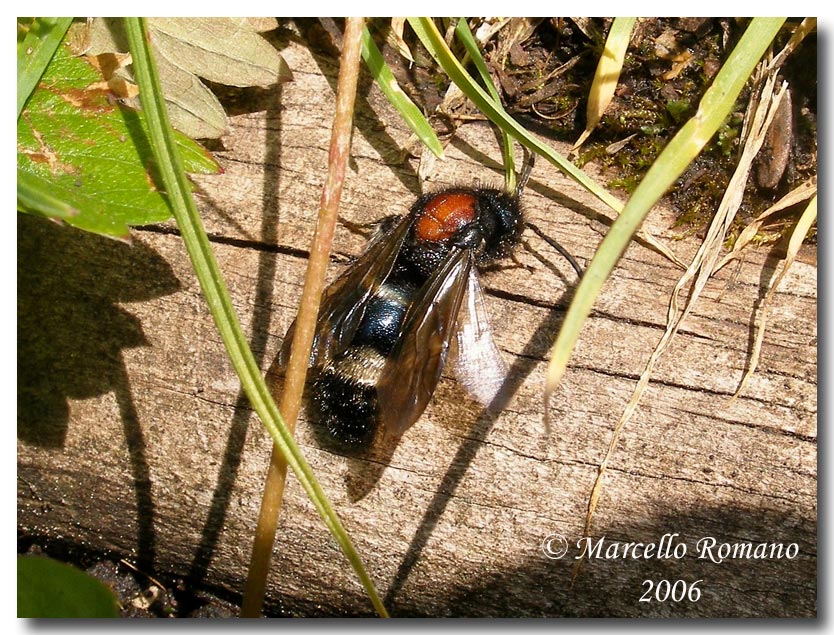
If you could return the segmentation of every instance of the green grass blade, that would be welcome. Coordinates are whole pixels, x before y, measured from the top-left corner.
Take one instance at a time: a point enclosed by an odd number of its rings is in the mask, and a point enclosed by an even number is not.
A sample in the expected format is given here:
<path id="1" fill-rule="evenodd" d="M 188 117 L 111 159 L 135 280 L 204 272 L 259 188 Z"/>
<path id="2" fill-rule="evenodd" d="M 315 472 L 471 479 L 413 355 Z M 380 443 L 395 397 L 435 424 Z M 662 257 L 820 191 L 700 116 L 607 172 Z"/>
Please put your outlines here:
<path id="1" fill-rule="evenodd" d="M 494 84 L 477 42 L 468 25 L 466 19 L 462 18 L 458 22 L 455 31 L 457 38 L 461 41 L 475 66 L 477 71 L 495 104 L 503 111 L 499 92 Z M 516 173 L 511 134 L 501 128 L 502 144 L 502 155 L 505 171 L 505 183 L 507 191 L 513 192 L 516 188 Z"/>
<path id="2" fill-rule="evenodd" d="M 42 214 L 49 217 L 68 218 L 75 216 L 79 213 L 77 209 L 58 198 L 52 195 L 53 188 L 50 182 L 38 176 L 17 168 L 17 198 L 18 210 L 24 212 Z"/>
<path id="3" fill-rule="evenodd" d="M 546 383 L 545 397 L 546 403 L 562 376 L 579 335 L 580 329 L 601 289 L 644 217 L 707 143 L 730 113 L 738 96 L 757 64 L 784 22 L 784 18 L 754 18 L 741 39 L 726 61 L 702 99 L 697 112 L 672 139 L 652 166 L 603 240 L 583 277 L 552 350 Z"/>
<path id="4" fill-rule="evenodd" d="M 406 94 L 401 89 L 388 65 L 386 64 L 367 27 L 363 29 L 361 55 L 372 76 L 388 100 L 421 141 L 427 147 L 439 158 L 443 158 L 444 154 L 442 146 L 435 132 L 420 110 Z"/>
<path id="5" fill-rule="evenodd" d="M 25 104 L 61 42 L 72 21 L 72 17 L 68 18 L 35 18 L 24 38 L 18 42 L 17 51 L 17 118 L 21 113 Z"/>
<path id="6" fill-rule="evenodd" d="M 126 29 L 144 112 L 147 116 L 151 141 L 165 189 L 168 193 L 175 217 L 208 305 L 232 363 L 250 402 L 313 504 L 356 572 L 378 612 L 384 615 L 385 609 L 345 530 L 292 436 L 287 429 L 263 379 L 240 326 L 220 271 L 193 200 L 188 182 L 175 146 L 151 51 L 148 45 L 145 20 L 141 18 L 125 18 Z"/>
<path id="7" fill-rule="evenodd" d="M 596 127 L 614 95 L 625 59 L 626 53 L 636 18 L 615 18 L 612 23 L 595 74 L 589 94 L 586 112 L 586 128 L 575 143 L 572 149 L 576 150 L 590 135 Z"/>
<path id="8" fill-rule="evenodd" d="M 451 79 L 460 87 L 462 91 L 489 119 L 505 132 L 532 151 L 544 157 L 565 174 L 579 183 L 603 202 L 616 211 L 620 211 L 623 206 L 621 202 L 596 183 L 586 174 L 548 145 L 535 137 L 505 112 L 502 106 L 493 99 L 466 71 L 448 47 L 433 21 L 428 18 L 408 18 L 409 23 L 425 47 Z"/>

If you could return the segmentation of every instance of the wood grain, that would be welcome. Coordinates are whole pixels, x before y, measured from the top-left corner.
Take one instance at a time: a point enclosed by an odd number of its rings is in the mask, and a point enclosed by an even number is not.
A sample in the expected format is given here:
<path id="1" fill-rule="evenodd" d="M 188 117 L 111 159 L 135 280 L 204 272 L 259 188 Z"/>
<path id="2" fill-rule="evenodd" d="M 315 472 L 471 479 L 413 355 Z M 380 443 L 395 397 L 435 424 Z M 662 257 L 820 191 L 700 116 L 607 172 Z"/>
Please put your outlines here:
<path id="1" fill-rule="evenodd" d="M 297 435 L 303 451 L 338 511 L 393 615 L 468 616 L 810 616 L 816 615 L 816 370 L 816 255 L 808 247 L 772 302 L 760 367 L 742 397 L 730 402 L 749 358 L 754 310 L 775 273 L 769 252 L 750 252 L 741 264 L 729 266 L 714 279 L 660 364 L 635 417 L 625 428 L 608 472 L 591 532 L 606 543 L 657 542 L 668 532 L 689 548 L 682 559 L 591 559 L 570 582 L 590 489 L 616 423 L 664 326 L 668 297 L 681 270 L 637 242 L 629 248 L 595 306 L 553 404 L 556 420 L 552 436 L 544 435 L 541 398 L 546 357 L 576 283 L 572 269 L 532 232 L 512 261 L 483 277 L 498 344 L 511 366 L 503 411 L 493 416 L 470 402 L 451 377 L 444 378 L 426 413 L 395 448 L 378 448 L 359 459 L 323 451 L 302 418 Z M 131 247 L 21 215 L 18 225 L 18 528 L 23 534 L 56 538 L 126 557 L 148 572 L 163 572 L 236 594 L 242 589 L 270 442 L 242 395 L 173 225 L 136 229 Z M 280 31 L 275 40 L 296 80 L 270 91 L 248 91 L 233 104 L 229 131 L 217 153 L 225 174 L 197 179 L 201 210 L 236 308 L 263 370 L 268 368 L 294 315 L 325 171 L 335 86 L 335 56 L 309 52 L 298 35 Z M 293 615 L 367 615 L 372 609 L 346 562 L 295 480 L 290 477 L 268 590 L 270 612 Z M 360 89 L 351 163 L 342 204 L 342 218 L 361 224 L 406 211 L 419 190 L 416 161 L 403 155 L 410 135 L 366 76 Z M 540 160 L 524 199 L 527 217 L 587 264 L 612 218 L 609 210 Z M 488 126 L 470 123 L 459 129 L 435 175 L 436 183 L 500 183 L 500 149 Z M 697 541 L 708 536 L 720 542 L 797 543 L 796 558 L 711 561 L 695 557 Z M 703 580 L 698 602 L 639 602 L 647 580 Z M 658 208 L 645 225 L 686 261 L 698 246 L 693 238 L 680 239 L 668 212 Z M 333 277 L 361 250 L 364 237 L 340 226 Z M 544 557 L 541 542 L 555 532 L 566 537 L 571 551 L 559 561 Z"/>

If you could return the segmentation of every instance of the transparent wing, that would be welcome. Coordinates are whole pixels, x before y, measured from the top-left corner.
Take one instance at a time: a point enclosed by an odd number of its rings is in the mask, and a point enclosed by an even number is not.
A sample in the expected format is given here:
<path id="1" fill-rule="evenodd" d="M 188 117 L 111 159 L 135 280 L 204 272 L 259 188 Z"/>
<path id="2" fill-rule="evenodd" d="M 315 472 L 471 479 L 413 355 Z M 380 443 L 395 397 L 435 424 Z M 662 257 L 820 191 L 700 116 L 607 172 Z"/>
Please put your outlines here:
<path id="1" fill-rule="evenodd" d="M 350 268 L 324 291 L 317 320 L 314 340 L 309 363 L 311 367 L 324 364 L 328 360 L 333 358 L 348 347 L 364 314 L 368 301 L 390 274 L 412 222 L 411 216 L 405 216 L 391 228 L 383 231 L 371 242 L 366 250 Z M 286 334 L 279 357 L 279 364 L 285 368 L 288 362 L 295 326 L 294 321 Z"/>
<path id="2" fill-rule="evenodd" d="M 386 362 L 377 390 L 382 427 L 387 434 L 398 437 L 420 417 L 434 392 L 448 357 L 450 348 L 455 336 L 457 318 L 465 293 L 472 266 L 472 255 L 470 250 L 453 249 L 449 256 L 427 282 L 407 315 L 402 336 Z"/>
<path id="3" fill-rule="evenodd" d="M 494 340 L 486 308 L 482 289 L 474 269 L 469 275 L 464 299 L 458 315 L 455 344 L 450 363 L 458 381 L 474 399 L 485 406 L 489 406 L 498 394 L 508 374 L 508 368 Z"/>

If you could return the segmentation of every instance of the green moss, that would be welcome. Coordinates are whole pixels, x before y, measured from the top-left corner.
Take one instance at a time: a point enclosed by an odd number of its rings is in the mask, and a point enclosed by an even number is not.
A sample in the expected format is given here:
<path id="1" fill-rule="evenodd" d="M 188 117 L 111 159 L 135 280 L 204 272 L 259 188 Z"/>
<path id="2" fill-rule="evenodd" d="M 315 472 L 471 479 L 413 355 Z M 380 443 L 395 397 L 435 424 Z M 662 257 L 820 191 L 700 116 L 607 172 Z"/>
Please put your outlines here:
<path id="1" fill-rule="evenodd" d="M 671 116 L 675 123 L 679 124 L 685 121 L 689 117 L 692 110 L 692 105 L 687 99 L 680 99 L 678 100 L 670 100 L 666 105 L 666 110 Z"/>

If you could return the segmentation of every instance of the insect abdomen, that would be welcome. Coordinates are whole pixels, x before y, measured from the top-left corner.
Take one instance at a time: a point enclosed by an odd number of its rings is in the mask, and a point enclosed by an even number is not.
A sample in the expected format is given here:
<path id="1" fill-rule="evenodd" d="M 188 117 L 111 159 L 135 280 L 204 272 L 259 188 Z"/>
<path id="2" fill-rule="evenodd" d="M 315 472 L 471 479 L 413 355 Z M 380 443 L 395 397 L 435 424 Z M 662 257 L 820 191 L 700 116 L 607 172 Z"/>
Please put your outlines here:
<path id="1" fill-rule="evenodd" d="M 370 299 L 356 332 L 351 346 L 328 365 L 318 370 L 311 391 L 311 402 L 316 420 L 323 425 L 334 439 L 344 444 L 353 446 L 370 444 L 378 427 L 379 414 L 376 387 L 388 355 L 398 339 L 406 312 L 418 285 L 406 280 L 401 276 L 395 276 L 381 286 L 374 297 Z"/>
<path id="2" fill-rule="evenodd" d="M 372 440 L 376 430 L 378 417 L 378 404 L 375 387 L 380 375 L 385 358 L 372 348 L 364 347 L 351 347 L 337 360 L 319 371 L 312 385 L 311 403 L 316 421 L 325 427 L 332 438 L 347 445 L 365 445 Z"/>

